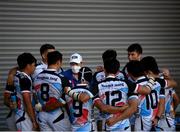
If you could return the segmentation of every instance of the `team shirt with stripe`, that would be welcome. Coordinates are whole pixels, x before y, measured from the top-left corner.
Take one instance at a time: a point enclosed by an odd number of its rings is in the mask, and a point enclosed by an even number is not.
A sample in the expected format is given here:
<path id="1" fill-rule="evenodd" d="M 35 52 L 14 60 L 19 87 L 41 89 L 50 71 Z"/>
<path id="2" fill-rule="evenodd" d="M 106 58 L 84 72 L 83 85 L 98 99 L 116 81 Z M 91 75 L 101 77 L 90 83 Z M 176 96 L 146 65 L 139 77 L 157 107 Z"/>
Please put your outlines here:
<path id="1" fill-rule="evenodd" d="M 105 104 L 113 106 L 122 106 L 128 103 L 128 100 L 133 99 L 138 99 L 137 94 L 134 93 L 134 90 L 139 86 L 135 84 L 128 81 L 127 82 L 123 81 L 122 81 L 118 79 L 113 76 L 108 76 L 105 80 L 98 84 L 94 91 L 93 92 L 95 96 L 94 101 L 95 104 L 96 100 L 100 100 L 99 99 Z M 124 128 L 129 126 L 129 119 L 125 119 L 123 120 L 118 122 L 114 125 L 110 127 L 109 128 L 106 124 L 106 130 L 124 130 Z M 122 113 L 115 114 L 103 113 L 102 113 L 101 117 L 102 116 L 107 119 L 111 117 L 113 117 L 117 116 Z"/>
<path id="2" fill-rule="evenodd" d="M 80 101 L 72 99 L 73 98 L 67 95 L 66 96 L 65 95 L 66 99 L 69 109 L 70 113 L 70 122 L 71 120 L 73 130 L 80 130 L 87 131 L 85 130 L 87 129 L 83 129 L 84 125 L 89 125 L 90 128 L 91 126 L 90 127 L 91 117 L 92 105 L 92 99 L 89 99 L 87 102 L 83 103 Z M 77 93 L 81 93 L 83 92 L 88 93 L 90 92 L 88 88 L 85 86 L 79 84 L 79 85 L 76 86 L 71 90 Z M 89 131 L 90 131 L 90 129 L 86 130 Z"/>
<path id="3" fill-rule="evenodd" d="M 67 79 L 62 76 L 59 75 L 56 71 L 57 70 L 51 69 L 47 69 L 45 70 L 39 74 L 37 76 L 34 81 L 34 87 L 37 93 L 39 102 L 42 104 L 40 105 L 44 105 L 50 98 L 54 98 L 58 100 L 60 97 L 61 99 L 63 92 L 64 94 L 64 89 L 65 87 L 69 87 L 69 83 Z"/>
<path id="4" fill-rule="evenodd" d="M 23 72 L 17 71 L 17 72 L 14 78 L 14 85 L 17 98 L 17 109 L 16 114 L 20 115 L 18 116 L 23 116 L 23 114 L 25 110 L 23 99 L 23 95 L 21 94 L 25 93 L 29 93 L 31 96 L 31 102 L 32 100 L 32 81 L 30 76 Z"/>

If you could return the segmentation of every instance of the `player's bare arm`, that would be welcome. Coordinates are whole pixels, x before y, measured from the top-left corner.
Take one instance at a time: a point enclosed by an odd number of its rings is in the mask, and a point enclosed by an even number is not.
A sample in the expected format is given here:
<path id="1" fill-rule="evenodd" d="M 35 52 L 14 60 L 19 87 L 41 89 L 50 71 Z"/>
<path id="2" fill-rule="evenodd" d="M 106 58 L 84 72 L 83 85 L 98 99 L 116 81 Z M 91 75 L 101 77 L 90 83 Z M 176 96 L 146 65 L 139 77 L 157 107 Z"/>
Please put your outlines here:
<path id="1" fill-rule="evenodd" d="M 174 92 L 173 97 L 174 109 L 176 109 L 180 102 L 178 95 L 175 93 Z"/>
<path id="2" fill-rule="evenodd" d="M 46 103 L 42 108 L 43 111 L 49 112 L 56 109 L 60 107 L 64 107 L 62 106 L 66 105 L 55 98 L 51 98 L 47 101 L 49 102 L 46 102 Z"/>
<path id="3" fill-rule="evenodd" d="M 7 81 L 8 86 L 9 85 L 13 85 L 14 82 L 13 81 L 15 75 L 18 69 L 18 67 L 13 67 L 13 68 L 9 70 Z"/>
<path id="4" fill-rule="evenodd" d="M 76 100 L 78 100 L 82 102 L 87 102 L 91 97 L 89 94 L 84 92 L 80 93 L 74 92 L 73 89 L 72 91 L 70 87 L 65 87 L 65 93 L 71 97 Z"/>
<path id="5" fill-rule="evenodd" d="M 152 125 L 156 126 L 157 125 L 159 120 L 160 120 L 160 118 L 164 112 L 165 108 L 165 98 L 160 98 L 158 105 L 158 111 L 155 117 L 152 121 Z"/>
<path id="6" fill-rule="evenodd" d="M 130 99 L 128 102 L 129 106 L 120 116 L 112 117 L 107 120 L 106 121 L 106 122 L 108 126 L 112 126 L 113 125 L 119 121 L 129 118 L 131 115 L 137 111 L 138 101 L 137 99 Z"/>
<path id="7" fill-rule="evenodd" d="M 25 108 L 32 122 L 33 126 L 33 130 L 39 130 L 39 127 L 37 121 L 36 122 L 35 112 L 32 106 L 31 101 L 31 96 L 29 92 L 24 92 L 23 95 L 23 97 Z"/>
<path id="8" fill-rule="evenodd" d="M 107 105 L 103 103 L 100 99 L 99 99 L 95 101 L 94 105 L 102 112 L 110 113 L 111 114 L 115 114 L 121 112 L 122 112 L 128 108 L 128 105 L 120 106 L 121 107 L 115 106 Z"/>

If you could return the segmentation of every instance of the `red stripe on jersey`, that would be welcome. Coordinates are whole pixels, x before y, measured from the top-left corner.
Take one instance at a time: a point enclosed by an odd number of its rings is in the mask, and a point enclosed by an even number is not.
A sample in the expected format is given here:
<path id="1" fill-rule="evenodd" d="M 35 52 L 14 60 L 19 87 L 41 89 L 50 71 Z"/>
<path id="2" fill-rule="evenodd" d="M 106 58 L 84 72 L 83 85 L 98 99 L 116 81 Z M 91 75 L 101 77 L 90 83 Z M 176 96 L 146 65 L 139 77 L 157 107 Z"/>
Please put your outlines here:
<path id="1" fill-rule="evenodd" d="M 39 91 L 40 87 L 41 89 L 41 84 L 39 84 L 34 87 L 35 91 Z"/>

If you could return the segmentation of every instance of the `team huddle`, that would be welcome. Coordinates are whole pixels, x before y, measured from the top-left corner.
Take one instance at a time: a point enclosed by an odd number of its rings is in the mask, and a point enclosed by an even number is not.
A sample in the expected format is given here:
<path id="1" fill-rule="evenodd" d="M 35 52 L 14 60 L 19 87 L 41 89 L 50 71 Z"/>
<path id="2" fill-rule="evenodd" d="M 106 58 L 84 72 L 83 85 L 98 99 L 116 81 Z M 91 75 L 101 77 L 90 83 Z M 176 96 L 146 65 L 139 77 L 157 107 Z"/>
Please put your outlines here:
<path id="1" fill-rule="evenodd" d="M 30 53 L 22 53 L 17 58 L 18 67 L 11 69 L 8 75 L 7 83 L 4 95 L 4 104 L 9 107 L 10 111 L 7 117 L 7 125 L 10 130 L 27 131 L 37 130 L 44 131 L 126 131 L 156 131 L 160 130 L 167 131 L 175 131 L 174 109 L 176 108 L 179 102 L 179 99 L 175 91 L 177 84 L 170 75 L 168 69 L 159 70 L 158 65 L 154 57 L 150 56 L 141 58 L 142 50 L 141 45 L 137 44 L 132 44 L 127 48 L 129 61 L 121 72 L 120 67 L 120 63 L 117 58 L 117 54 L 115 50 L 109 49 L 102 54 L 103 66 L 98 66 L 97 71 L 93 74 L 92 70 L 88 67 L 83 65 L 83 60 L 81 55 L 77 53 L 72 54 L 69 61 L 70 69 L 63 71 L 62 65 L 63 55 L 58 51 L 56 51 L 54 46 L 50 44 L 45 44 L 40 47 L 40 52 L 42 59 L 41 63 L 37 64 L 35 57 Z"/>

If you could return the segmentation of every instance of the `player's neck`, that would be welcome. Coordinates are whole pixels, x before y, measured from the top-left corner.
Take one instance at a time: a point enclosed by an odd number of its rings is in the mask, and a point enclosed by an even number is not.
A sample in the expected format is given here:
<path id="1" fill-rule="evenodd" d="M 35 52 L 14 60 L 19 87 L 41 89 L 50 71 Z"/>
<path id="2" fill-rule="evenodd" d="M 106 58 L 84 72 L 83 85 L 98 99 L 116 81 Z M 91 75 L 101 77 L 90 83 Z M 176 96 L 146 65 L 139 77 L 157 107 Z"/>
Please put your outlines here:
<path id="1" fill-rule="evenodd" d="M 105 76 L 108 77 L 116 77 L 116 74 L 109 73 Z"/>
<path id="2" fill-rule="evenodd" d="M 53 69 L 58 70 L 60 68 L 55 65 L 50 65 L 49 64 L 48 69 Z"/>
<path id="3" fill-rule="evenodd" d="M 25 73 L 30 76 L 31 73 L 25 68 L 26 69 L 21 69 L 20 71 Z"/>

